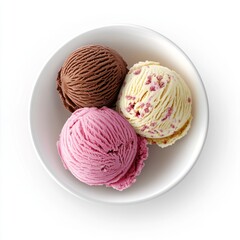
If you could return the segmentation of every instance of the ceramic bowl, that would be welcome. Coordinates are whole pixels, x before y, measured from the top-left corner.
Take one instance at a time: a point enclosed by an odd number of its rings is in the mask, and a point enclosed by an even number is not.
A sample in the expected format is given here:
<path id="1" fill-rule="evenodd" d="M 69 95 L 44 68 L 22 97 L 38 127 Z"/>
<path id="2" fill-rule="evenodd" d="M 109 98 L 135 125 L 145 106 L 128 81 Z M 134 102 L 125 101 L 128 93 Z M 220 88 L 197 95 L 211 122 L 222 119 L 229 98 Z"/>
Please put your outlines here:
<path id="1" fill-rule="evenodd" d="M 56 181 L 62 187 L 76 196 L 85 199 L 108 203 L 134 203 L 150 199 L 164 193 L 181 181 L 191 169 L 198 158 L 204 144 L 208 127 L 208 104 L 205 89 L 201 78 L 192 62 L 180 48 L 170 40 L 159 33 L 143 27 L 127 25 L 119 25 L 115 26 L 109 26 L 96 29 L 83 33 L 71 40 L 58 50 L 46 64 L 40 74 L 33 90 L 30 106 L 30 127 L 33 143 L 39 157 L 45 168 Z M 91 187 L 79 181 L 68 171 L 63 166 L 57 151 L 56 144 L 63 126 L 70 114 L 64 107 L 58 95 L 56 88 L 56 80 L 58 72 L 67 56 L 76 49 L 87 44 L 100 44 L 108 46 L 118 51 L 130 68 L 135 62 L 149 60 L 156 61 L 178 72 L 187 82 L 191 90 L 193 98 L 193 117 L 192 126 L 187 135 L 173 145 L 163 149 L 157 146 L 149 145 L 149 158 L 145 161 L 146 165 L 142 171 L 141 175 L 137 177 L 137 182 L 129 188 L 121 192 L 103 186 Z"/>

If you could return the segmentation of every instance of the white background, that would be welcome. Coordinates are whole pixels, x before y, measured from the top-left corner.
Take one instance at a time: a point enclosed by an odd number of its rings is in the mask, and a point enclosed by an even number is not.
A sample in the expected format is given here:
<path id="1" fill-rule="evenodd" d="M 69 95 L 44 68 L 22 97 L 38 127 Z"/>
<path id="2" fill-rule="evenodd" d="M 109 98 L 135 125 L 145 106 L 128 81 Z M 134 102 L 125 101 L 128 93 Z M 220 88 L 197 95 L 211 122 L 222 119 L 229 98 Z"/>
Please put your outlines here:
<path id="1" fill-rule="evenodd" d="M 122 239 L 232 239 L 240 239 L 240 130 L 240 88 L 238 71 L 240 67 L 240 33 L 239 26 L 240 18 L 238 1 L 189 1 L 185 0 L 145 1 L 77 1 L 72 0 L 60 1 L 2 0 L 0 4 L 0 98 L 0 141 L 0 240 L 31 239 Z M 45 63 L 61 46 L 74 37 L 87 30 L 97 27 L 119 23 L 129 23 L 141 25 L 154 29 L 169 38 L 182 48 L 192 60 L 201 75 L 207 91 L 210 107 L 210 123 L 207 141 L 198 162 L 184 180 L 169 192 L 158 198 L 144 203 L 127 206 L 110 206 L 80 200 L 59 187 L 45 171 L 39 161 L 32 147 L 28 127 L 28 109 L 32 87 Z"/>

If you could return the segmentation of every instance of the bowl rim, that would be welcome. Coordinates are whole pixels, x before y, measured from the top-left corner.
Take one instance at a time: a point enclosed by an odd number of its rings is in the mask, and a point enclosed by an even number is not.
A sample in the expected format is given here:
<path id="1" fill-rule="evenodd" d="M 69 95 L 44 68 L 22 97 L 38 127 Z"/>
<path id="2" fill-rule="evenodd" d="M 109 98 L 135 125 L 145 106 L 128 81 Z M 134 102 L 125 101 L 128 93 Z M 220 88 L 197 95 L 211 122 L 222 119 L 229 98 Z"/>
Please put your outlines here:
<path id="1" fill-rule="evenodd" d="M 50 59 L 47 60 L 41 69 L 35 82 L 31 90 L 30 98 L 28 106 L 28 129 L 32 144 L 35 152 L 43 167 L 55 182 L 64 189 L 76 197 L 85 201 L 99 203 L 103 204 L 122 205 L 126 205 L 140 203 L 152 200 L 163 195 L 174 188 L 177 185 L 184 179 L 195 165 L 205 145 L 206 140 L 209 127 L 209 103 L 206 89 L 204 85 L 201 77 L 197 69 L 190 58 L 188 56 L 179 46 L 167 37 L 157 31 L 145 26 L 133 24 L 112 24 L 110 25 L 105 25 L 87 30 L 80 33 L 66 42 L 51 55 Z M 204 129 L 204 137 L 198 152 L 194 160 L 192 160 L 188 167 L 181 176 L 173 181 L 162 190 L 156 193 L 140 199 L 128 201 L 120 202 L 116 201 L 106 201 L 99 199 L 90 197 L 86 195 L 77 193 L 72 188 L 71 190 L 62 182 L 58 178 L 53 172 L 49 170 L 42 159 L 40 150 L 36 147 L 35 141 L 36 135 L 35 137 L 32 122 L 32 110 L 33 98 L 39 82 L 39 78 L 41 74 L 46 67 L 54 56 L 65 46 L 76 39 L 83 34 L 86 34 L 98 30 L 103 30 L 108 28 L 131 28 L 138 29 L 142 31 L 147 31 L 155 34 L 159 36 L 164 39 L 177 49 L 186 59 L 190 64 L 192 68 L 195 72 L 200 82 L 205 99 L 206 115 L 206 125 Z"/>

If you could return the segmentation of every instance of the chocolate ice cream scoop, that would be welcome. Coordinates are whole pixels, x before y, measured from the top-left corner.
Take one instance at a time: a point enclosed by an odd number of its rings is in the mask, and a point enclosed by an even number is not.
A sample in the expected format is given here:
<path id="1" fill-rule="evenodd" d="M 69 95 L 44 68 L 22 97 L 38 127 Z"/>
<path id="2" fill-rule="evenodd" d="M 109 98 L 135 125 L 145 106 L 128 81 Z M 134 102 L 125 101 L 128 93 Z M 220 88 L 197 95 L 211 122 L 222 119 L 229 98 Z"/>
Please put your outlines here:
<path id="1" fill-rule="evenodd" d="M 97 45 L 86 45 L 74 51 L 65 61 L 58 74 L 57 81 L 57 89 L 64 104 L 67 109 L 72 112 L 79 108 L 86 107 L 99 107 L 106 106 L 111 107 L 115 102 L 122 83 L 128 71 L 126 62 L 122 58 L 116 51 L 108 47 Z"/>

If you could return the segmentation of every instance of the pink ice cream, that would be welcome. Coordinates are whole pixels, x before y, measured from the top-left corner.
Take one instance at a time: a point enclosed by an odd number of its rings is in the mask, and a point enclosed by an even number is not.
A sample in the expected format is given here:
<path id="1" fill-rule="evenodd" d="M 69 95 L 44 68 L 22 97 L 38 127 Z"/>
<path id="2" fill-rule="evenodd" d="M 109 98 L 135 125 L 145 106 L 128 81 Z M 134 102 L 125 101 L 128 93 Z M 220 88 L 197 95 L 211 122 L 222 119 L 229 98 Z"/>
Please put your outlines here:
<path id="1" fill-rule="evenodd" d="M 112 109 L 105 107 L 98 109 L 99 108 L 82 108 L 75 111 L 67 121 L 64 126 L 60 135 L 60 138 L 57 144 L 59 154 L 65 167 L 79 180 L 89 185 L 105 185 L 121 191 L 129 187 L 135 182 L 143 167 L 148 154 L 147 142 L 144 138 L 137 135 L 131 125 L 125 119 Z"/>

